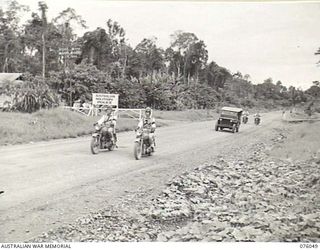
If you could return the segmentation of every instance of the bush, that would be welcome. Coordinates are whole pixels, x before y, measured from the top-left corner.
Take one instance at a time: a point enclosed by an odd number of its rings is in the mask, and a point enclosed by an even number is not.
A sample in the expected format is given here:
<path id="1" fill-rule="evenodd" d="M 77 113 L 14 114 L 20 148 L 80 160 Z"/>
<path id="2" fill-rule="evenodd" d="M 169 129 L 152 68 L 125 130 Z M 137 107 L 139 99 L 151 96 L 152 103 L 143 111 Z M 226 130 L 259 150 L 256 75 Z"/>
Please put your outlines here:
<path id="1" fill-rule="evenodd" d="M 55 107 L 59 105 L 59 98 L 57 94 L 44 82 L 42 78 L 38 77 L 34 77 L 30 75 L 27 75 L 24 82 L 19 85 L 7 86 L 7 93 L 11 96 L 13 101 L 10 110 L 15 111 L 26 112 L 31 113 L 41 109 L 46 109 Z"/>
<path id="2" fill-rule="evenodd" d="M 78 100 L 82 97 L 90 101 L 92 97 L 92 93 L 109 93 L 111 82 L 111 80 L 107 73 L 99 70 L 93 65 L 89 64 L 79 64 L 74 67 L 67 72 L 62 71 L 56 72 L 50 72 L 48 82 L 53 89 L 60 95 L 64 101 L 70 105 L 72 103 L 73 105 L 74 100 Z"/>
<path id="3" fill-rule="evenodd" d="M 138 82 L 134 80 L 130 81 L 126 79 L 122 79 L 124 80 L 115 80 L 111 87 L 110 92 L 112 93 L 119 94 L 119 106 L 123 108 L 130 108 L 134 107 L 139 108 L 143 107 L 145 102 L 146 102 L 146 97 L 144 92 L 142 88 Z"/>
<path id="4" fill-rule="evenodd" d="M 240 101 L 240 104 L 245 107 L 252 108 L 254 107 L 254 102 L 252 100 L 248 99 L 244 99 Z"/>

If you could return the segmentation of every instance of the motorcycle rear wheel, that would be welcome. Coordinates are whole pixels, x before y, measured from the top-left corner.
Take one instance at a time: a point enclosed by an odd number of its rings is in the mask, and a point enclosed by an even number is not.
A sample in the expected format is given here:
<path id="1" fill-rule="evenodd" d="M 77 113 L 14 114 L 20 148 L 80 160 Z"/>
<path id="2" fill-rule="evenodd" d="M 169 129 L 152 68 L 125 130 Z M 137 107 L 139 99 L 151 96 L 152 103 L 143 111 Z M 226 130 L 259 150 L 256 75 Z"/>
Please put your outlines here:
<path id="1" fill-rule="evenodd" d="M 108 148 L 109 151 L 113 151 L 115 148 L 115 144 L 113 142 Z"/>

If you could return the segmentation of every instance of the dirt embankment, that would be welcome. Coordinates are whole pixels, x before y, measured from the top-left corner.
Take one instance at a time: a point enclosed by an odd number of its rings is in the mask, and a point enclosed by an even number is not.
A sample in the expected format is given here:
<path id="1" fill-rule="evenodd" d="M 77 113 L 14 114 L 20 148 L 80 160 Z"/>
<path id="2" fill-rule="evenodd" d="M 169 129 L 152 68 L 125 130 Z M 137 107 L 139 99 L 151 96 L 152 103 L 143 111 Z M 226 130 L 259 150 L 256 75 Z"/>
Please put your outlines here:
<path id="1" fill-rule="evenodd" d="M 318 242 L 320 238 L 320 195 L 320 156 L 311 151 L 306 150 L 298 157 L 302 144 L 304 148 L 319 147 L 320 141 L 313 136 L 313 132 L 317 130 L 319 124 L 313 124 L 290 125 L 270 131 L 270 137 L 260 143 L 249 144 L 245 147 L 233 148 L 217 157 L 215 161 L 196 167 L 193 171 L 187 172 L 172 179 L 158 196 L 148 200 L 144 199 L 145 190 L 135 194 L 120 206 L 101 210 L 84 217 L 78 219 L 75 223 L 44 234 L 32 241 L 260 241 L 303 241 Z"/>
<path id="2" fill-rule="evenodd" d="M 320 159 L 320 121 L 309 123 L 310 122 L 294 123 L 290 124 L 289 127 L 292 128 L 285 133 L 286 139 L 283 143 L 279 143 L 273 147 L 273 149 L 270 153 L 271 156 L 282 159 L 285 159 L 289 161 L 302 161 L 310 159 Z"/>

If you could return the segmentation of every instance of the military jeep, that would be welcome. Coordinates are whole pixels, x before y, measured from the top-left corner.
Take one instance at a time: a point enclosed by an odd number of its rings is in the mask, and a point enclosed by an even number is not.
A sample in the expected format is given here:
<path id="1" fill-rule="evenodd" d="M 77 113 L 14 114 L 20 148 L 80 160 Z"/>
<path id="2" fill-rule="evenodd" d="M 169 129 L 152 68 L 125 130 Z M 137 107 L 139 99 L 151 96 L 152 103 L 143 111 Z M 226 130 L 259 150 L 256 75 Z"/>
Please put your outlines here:
<path id="1" fill-rule="evenodd" d="M 241 123 L 241 117 L 243 110 L 239 108 L 231 107 L 223 107 L 221 110 L 219 119 L 217 121 L 215 125 L 215 129 L 216 131 L 226 129 L 224 128 L 230 129 L 233 133 L 235 132 L 239 132 L 239 128 Z"/>

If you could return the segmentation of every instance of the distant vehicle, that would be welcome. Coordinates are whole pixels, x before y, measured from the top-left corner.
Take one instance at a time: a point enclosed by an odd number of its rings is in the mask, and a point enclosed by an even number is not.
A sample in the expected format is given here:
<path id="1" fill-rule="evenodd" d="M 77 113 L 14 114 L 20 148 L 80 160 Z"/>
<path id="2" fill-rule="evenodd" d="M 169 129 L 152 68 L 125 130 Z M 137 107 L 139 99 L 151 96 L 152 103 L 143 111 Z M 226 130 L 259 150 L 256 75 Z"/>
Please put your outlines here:
<path id="1" fill-rule="evenodd" d="M 248 116 L 247 115 L 243 115 L 242 120 L 242 121 L 245 125 L 248 121 Z"/>
<path id="2" fill-rule="evenodd" d="M 223 107 L 221 110 L 220 116 L 216 123 L 215 128 L 216 131 L 226 129 L 224 128 L 231 129 L 232 133 L 236 132 L 239 132 L 239 128 L 241 123 L 241 116 L 243 111 L 241 108 L 229 107 Z"/>
<path id="3" fill-rule="evenodd" d="M 255 125 L 259 125 L 261 120 L 261 118 L 259 117 L 255 117 L 254 122 L 255 120 L 254 124 L 255 122 Z"/>

